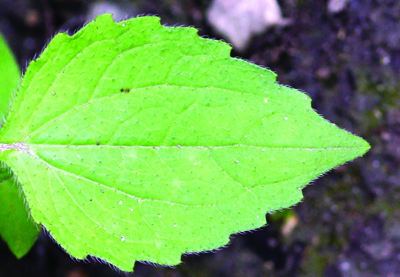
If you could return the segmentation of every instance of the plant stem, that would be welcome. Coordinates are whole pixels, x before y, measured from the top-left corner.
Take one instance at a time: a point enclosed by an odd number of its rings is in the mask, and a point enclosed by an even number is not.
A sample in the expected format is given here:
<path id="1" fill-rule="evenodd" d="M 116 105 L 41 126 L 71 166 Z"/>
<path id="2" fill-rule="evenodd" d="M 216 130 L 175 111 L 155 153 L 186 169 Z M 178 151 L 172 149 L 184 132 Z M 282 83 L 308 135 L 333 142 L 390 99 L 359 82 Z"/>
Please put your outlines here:
<path id="1" fill-rule="evenodd" d="M 0 143 L 0 152 L 3 152 L 9 150 L 17 150 L 24 151 L 29 150 L 29 146 L 28 146 L 21 142 L 17 143 L 7 144 L 4 144 Z"/>

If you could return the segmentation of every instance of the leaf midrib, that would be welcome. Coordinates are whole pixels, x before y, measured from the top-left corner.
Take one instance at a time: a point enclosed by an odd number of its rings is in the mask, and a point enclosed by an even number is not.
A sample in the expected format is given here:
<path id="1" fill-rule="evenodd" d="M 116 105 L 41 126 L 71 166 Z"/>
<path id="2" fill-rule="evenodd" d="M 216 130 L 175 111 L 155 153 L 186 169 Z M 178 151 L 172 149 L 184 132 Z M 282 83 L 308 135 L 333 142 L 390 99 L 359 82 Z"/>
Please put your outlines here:
<path id="1" fill-rule="evenodd" d="M 291 150 L 317 151 L 321 151 L 346 150 L 365 149 L 365 146 L 349 146 L 327 147 L 309 147 L 277 146 L 265 146 L 253 145 L 241 144 L 221 145 L 217 146 L 191 145 L 162 145 L 164 146 L 156 145 L 113 145 L 99 144 L 101 145 L 93 144 L 82 145 L 60 144 L 44 144 L 28 143 L 18 142 L 20 143 L 4 144 L 0 143 L 0 151 L 3 152 L 9 150 L 18 150 L 24 152 L 31 152 L 31 147 L 52 148 L 116 148 L 120 149 L 127 148 L 152 149 L 183 149 L 187 148 L 192 149 L 214 149 L 235 148 L 239 148 L 243 147 L 254 148 L 264 150 L 262 149 Z"/>
<path id="2" fill-rule="evenodd" d="M 192 149 L 214 149 L 235 148 L 239 148 L 244 147 L 261 149 L 294 150 L 316 151 L 327 150 L 325 151 L 339 150 L 346 150 L 363 149 L 366 147 L 360 146 L 356 146 L 322 147 L 312 147 L 274 146 L 265 146 L 251 145 L 241 144 L 223 145 L 215 146 L 193 145 L 162 145 L 164 146 L 156 145 L 152 146 L 140 145 L 111 145 L 99 144 L 101 145 L 94 144 L 82 145 L 60 144 L 40 144 L 30 143 L 26 146 L 33 146 L 45 148 L 116 148 L 120 149 L 127 148 L 153 149 L 183 149 L 187 148 Z"/>

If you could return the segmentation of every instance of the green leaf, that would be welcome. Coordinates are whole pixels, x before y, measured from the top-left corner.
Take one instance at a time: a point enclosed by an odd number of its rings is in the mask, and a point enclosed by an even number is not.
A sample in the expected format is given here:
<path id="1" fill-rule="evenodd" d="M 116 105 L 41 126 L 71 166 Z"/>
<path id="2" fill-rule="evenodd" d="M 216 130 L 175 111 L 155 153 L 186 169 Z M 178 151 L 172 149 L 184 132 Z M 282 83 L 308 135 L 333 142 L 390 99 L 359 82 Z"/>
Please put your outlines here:
<path id="1" fill-rule="evenodd" d="M 0 80 L 0 128 L 4 122 L 4 119 L 8 112 L 10 102 L 10 98 L 13 91 L 16 90 L 20 79 L 20 73 L 19 69 L 11 52 L 9 48 L 1 34 L 0 35 L 0 73 L 1 71 Z"/>
<path id="2" fill-rule="evenodd" d="M 10 249 L 17 258 L 21 258 L 30 250 L 39 234 L 39 229 L 28 216 L 23 196 L 19 191 L 19 187 L 11 173 L 6 174 L 3 170 L 0 174 L 0 234 L 7 243 Z"/>
<path id="3" fill-rule="evenodd" d="M 21 258 L 29 251 L 36 239 L 39 233 L 37 226 L 30 219 L 24 202 L 24 198 L 15 179 L 9 169 L 2 164 L 0 166 L 0 235 L 7 243 L 10 249 L 17 258 Z M 20 72 L 11 52 L 2 36 L 0 35 L 0 123 L 1 127 L 4 117 L 7 115 L 12 92 L 17 89 L 18 83 L 20 79 Z"/>
<path id="4" fill-rule="evenodd" d="M 92 254 L 126 271 L 131 271 L 135 261 L 147 261 L 167 265 L 178 265 L 182 253 L 210 250 L 228 243 L 230 234 L 264 226 L 266 212 L 291 206 L 302 199 L 301 188 L 327 170 L 361 155 L 370 148 L 366 142 L 326 121 L 312 110 L 309 97 L 299 91 L 277 84 L 273 72 L 230 56 L 230 46 L 222 42 L 200 38 L 194 28 L 169 28 L 161 26 L 157 17 L 142 17 L 114 23 L 110 15 L 102 15 L 71 37 L 65 34 L 57 34 L 39 58 L 29 65 L 8 120 L 0 133 L 0 158 L 10 166 L 21 183 L 35 221 L 43 225 L 68 253 L 80 260 Z"/>

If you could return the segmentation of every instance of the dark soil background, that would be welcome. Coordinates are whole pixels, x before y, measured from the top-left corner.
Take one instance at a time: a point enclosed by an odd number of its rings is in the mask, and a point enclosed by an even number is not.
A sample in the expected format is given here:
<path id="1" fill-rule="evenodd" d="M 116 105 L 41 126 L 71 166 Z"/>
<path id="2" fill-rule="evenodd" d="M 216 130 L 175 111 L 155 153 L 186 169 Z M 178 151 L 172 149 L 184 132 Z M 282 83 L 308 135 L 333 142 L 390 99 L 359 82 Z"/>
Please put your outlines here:
<path id="1" fill-rule="evenodd" d="M 267 215 L 268 225 L 257 231 L 232 236 L 230 245 L 214 253 L 183 256 L 183 263 L 175 268 L 165 268 L 137 263 L 134 270 L 136 276 L 325 276 L 400 276 L 400 169 L 399 165 L 400 153 L 400 1 L 390 0 L 349 0 L 347 5 L 340 13 L 332 14 L 327 11 L 327 1 L 303 0 L 280 0 L 280 5 L 284 16 L 291 19 L 292 24 L 282 27 L 272 28 L 254 37 L 246 51 L 241 53 L 233 51 L 232 56 L 240 56 L 257 64 L 270 68 L 278 73 L 278 81 L 306 92 L 313 98 L 313 107 L 327 119 L 346 129 L 363 137 L 371 144 L 372 148 L 365 156 L 331 171 L 304 189 L 304 201 L 292 209 Z M 8 40 L 22 69 L 40 52 L 53 35 L 61 30 L 73 33 L 85 23 L 92 3 L 100 1 L 78 0 L 0 0 L 0 30 Z M 87 262 L 74 261 L 43 232 L 27 256 L 18 261 L 0 239 L 0 276 L 127 276 L 105 265 L 91 260 Z M 133 1 L 115 1 L 130 17 L 140 14 L 157 14 L 165 25 L 188 25 L 198 27 L 201 35 L 221 39 L 220 35 L 207 23 L 206 11 L 212 1 L 180 0 L 157 1 L 153 0 Z"/>

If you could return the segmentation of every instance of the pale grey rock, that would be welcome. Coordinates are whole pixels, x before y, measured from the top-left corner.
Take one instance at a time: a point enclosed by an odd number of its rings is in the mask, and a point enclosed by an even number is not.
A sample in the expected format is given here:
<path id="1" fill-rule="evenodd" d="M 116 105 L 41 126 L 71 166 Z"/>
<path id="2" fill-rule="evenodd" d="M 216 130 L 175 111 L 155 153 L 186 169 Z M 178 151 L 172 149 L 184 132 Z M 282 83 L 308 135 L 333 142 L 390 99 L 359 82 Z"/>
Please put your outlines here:
<path id="1" fill-rule="evenodd" d="M 232 43 L 237 50 L 241 51 L 245 50 L 249 41 L 253 35 L 260 34 L 268 27 L 274 25 L 285 25 L 289 23 L 289 19 L 283 19 L 281 10 L 276 0 L 214 0 L 207 12 L 207 18 L 211 25 L 219 32 L 226 37 L 227 40 Z"/>
<path id="2" fill-rule="evenodd" d="M 330 0 L 328 3 L 328 11 L 331 13 L 337 13 L 342 11 L 345 7 L 348 2 L 348 0 Z"/>

